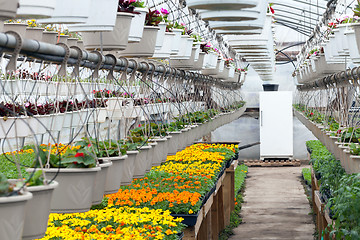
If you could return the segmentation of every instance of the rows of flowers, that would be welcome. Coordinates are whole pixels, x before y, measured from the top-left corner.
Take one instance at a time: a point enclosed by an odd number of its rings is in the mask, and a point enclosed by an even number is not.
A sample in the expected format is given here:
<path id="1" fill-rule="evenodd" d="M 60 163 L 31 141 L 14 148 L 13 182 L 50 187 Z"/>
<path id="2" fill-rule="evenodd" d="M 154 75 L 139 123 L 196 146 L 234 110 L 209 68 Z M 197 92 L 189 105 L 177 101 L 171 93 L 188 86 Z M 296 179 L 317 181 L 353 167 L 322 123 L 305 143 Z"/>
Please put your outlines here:
<path id="1" fill-rule="evenodd" d="M 102 203 L 86 213 L 64 214 L 50 214 L 49 223 L 46 235 L 43 239 L 178 239 L 180 234 L 186 225 L 182 224 L 183 219 L 172 215 L 178 213 L 194 215 L 199 211 L 202 206 L 205 195 L 213 188 L 222 170 L 226 165 L 226 161 L 234 158 L 237 153 L 236 145 L 214 144 L 195 144 L 176 154 L 167 158 L 166 162 L 147 173 L 144 178 L 134 179 L 130 185 L 121 187 L 117 193 L 105 196 Z"/>
<path id="2" fill-rule="evenodd" d="M 108 206 L 120 207 L 125 206 L 151 207 L 158 209 L 169 210 L 173 213 L 178 214 L 196 214 L 200 209 L 206 194 L 211 190 L 219 176 L 219 175 L 226 165 L 226 161 L 232 159 L 236 154 L 236 150 L 235 145 L 195 144 L 172 156 L 168 156 L 166 162 L 159 166 L 154 168 L 143 178 L 134 180 L 130 185 L 121 187 L 117 193 L 108 195 Z"/>

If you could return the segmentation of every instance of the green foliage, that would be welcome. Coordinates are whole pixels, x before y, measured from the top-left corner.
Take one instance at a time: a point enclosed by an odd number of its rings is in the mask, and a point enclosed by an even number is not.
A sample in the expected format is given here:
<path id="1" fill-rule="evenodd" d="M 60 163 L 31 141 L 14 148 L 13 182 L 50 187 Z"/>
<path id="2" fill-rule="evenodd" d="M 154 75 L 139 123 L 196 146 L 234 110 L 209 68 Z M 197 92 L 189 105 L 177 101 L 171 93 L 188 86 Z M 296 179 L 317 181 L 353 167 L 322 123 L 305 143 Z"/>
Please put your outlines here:
<path id="1" fill-rule="evenodd" d="M 311 185 L 311 169 L 309 168 L 303 168 L 302 170 L 302 174 L 305 181 L 306 181 L 308 185 Z"/>
<path id="2" fill-rule="evenodd" d="M 6 196 L 13 191 L 13 190 L 12 186 L 8 183 L 8 180 L 4 174 L 0 173 L 0 197 Z"/>
<path id="3" fill-rule="evenodd" d="M 21 163 L 20 167 L 21 175 L 25 178 L 29 176 L 27 172 L 26 173 L 26 168 L 31 166 L 34 160 L 34 156 L 36 156 L 32 153 L 21 153 L 23 154 L 8 155 L 4 154 L 0 156 L 0 172 L 5 175 L 8 179 L 15 179 L 20 178 L 20 177 L 19 173 L 15 164 L 15 161 Z"/>
<path id="4" fill-rule="evenodd" d="M 91 168 L 96 166 L 96 161 L 95 157 L 84 148 L 76 150 L 68 149 L 63 155 L 57 154 L 56 155 L 49 152 L 46 152 L 40 149 L 33 149 L 39 155 L 39 160 L 36 159 L 33 164 L 33 167 L 36 168 L 40 167 L 40 160 L 44 167 L 48 160 L 51 168 Z"/>
<path id="5" fill-rule="evenodd" d="M 360 0 L 357 0 L 357 4 L 355 6 L 354 11 L 353 9 L 354 15 L 355 16 L 360 17 Z"/>
<path id="6" fill-rule="evenodd" d="M 360 128 L 355 128 L 355 129 L 352 127 L 342 130 L 340 136 L 341 142 L 354 143 L 359 143 L 360 141 Z"/>
<path id="7" fill-rule="evenodd" d="M 350 146 L 350 153 L 354 155 L 360 155 L 360 146 L 353 143 L 351 143 Z"/>
<path id="8" fill-rule="evenodd" d="M 248 171 L 248 167 L 245 165 L 239 165 L 235 170 L 235 193 L 236 193 L 242 190 L 244 186 L 245 179 Z"/>
<path id="9" fill-rule="evenodd" d="M 44 184 L 43 171 L 41 170 L 39 170 L 35 172 L 33 176 L 29 179 L 27 187 L 28 186 L 40 186 Z"/>
<path id="10" fill-rule="evenodd" d="M 83 140 L 76 143 L 77 146 L 82 146 L 80 147 L 85 148 L 90 152 L 94 152 L 99 158 L 108 157 L 115 157 L 121 155 L 125 155 L 126 153 L 126 146 L 123 145 L 118 142 L 112 140 L 106 141 L 98 141 L 97 139 L 91 138 L 90 139 L 84 138 Z"/>

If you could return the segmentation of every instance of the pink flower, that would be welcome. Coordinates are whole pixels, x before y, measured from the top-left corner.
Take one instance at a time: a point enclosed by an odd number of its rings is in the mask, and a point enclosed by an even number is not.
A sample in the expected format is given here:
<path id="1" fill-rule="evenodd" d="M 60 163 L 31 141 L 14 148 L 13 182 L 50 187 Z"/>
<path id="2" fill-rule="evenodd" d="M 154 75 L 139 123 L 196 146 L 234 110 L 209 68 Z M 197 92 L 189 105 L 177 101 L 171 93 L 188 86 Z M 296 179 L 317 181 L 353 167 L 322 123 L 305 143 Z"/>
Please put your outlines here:
<path id="1" fill-rule="evenodd" d="M 167 15 L 169 14 L 168 10 L 167 10 L 163 8 L 160 9 L 162 10 L 160 10 L 162 14 Z"/>

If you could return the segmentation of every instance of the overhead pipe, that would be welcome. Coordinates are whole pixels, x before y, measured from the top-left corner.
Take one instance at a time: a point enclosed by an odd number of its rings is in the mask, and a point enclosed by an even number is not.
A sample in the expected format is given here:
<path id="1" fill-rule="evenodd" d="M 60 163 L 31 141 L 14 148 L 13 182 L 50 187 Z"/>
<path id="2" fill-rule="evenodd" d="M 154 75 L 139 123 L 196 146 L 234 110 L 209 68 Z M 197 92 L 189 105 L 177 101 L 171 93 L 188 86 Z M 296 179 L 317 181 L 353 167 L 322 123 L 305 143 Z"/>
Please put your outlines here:
<path id="1" fill-rule="evenodd" d="M 161 66 L 149 65 L 141 62 L 136 64 L 135 60 L 126 62 L 126 59 L 118 58 L 114 63 L 114 58 L 108 55 L 100 57 L 99 53 L 90 52 L 82 50 L 82 56 L 80 62 L 78 58 L 79 52 L 73 48 L 69 48 L 69 57 L 67 61 L 67 65 L 75 65 L 79 63 L 79 66 L 95 69 L 99 62 L 103 60 L 101 69 L 112 69 L 115 71 L 125 71 L 125 67 L 128 66 L 127 73 L 135 70 L 143 73 L 149 70 L 149 73 L 162 74 L 165 72 L 165 75 L 183 76 L 185 78 L 195 81 L 201 81 L 218 84 L 221 83 L 221 85 L 231 89 L 233 88 L 237 89 L 241 87 L 241 84 L 235 83 L 225 83 L 215 79 L 213 77 L 187 71 L 177 69 L 160 65 Z M 60 64 L 62 63 L 66 55 L 66 49 L 60 45 L 56 45 L 29 39 L 22 39 L 20 54 L 30 57 Z M 18 46 L 17 36 L 7 33 L 0 33 L 0 51 L 3 52 L 12 53 Z"/>

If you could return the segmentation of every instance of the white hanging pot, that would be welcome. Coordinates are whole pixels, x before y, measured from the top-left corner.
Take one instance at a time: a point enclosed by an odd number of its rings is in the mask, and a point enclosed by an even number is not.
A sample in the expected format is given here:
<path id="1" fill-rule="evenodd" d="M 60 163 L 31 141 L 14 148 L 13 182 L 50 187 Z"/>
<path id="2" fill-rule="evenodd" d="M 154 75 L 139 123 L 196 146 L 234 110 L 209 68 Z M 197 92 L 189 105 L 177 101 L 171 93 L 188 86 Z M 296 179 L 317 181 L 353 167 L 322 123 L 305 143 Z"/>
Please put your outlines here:
<path id="1" fill-rule="evenodd" d="M 181 38 L 183 30 L 179 29 L 173 29 L 173 33 L 175 34 L 175 38 L 174 36 L 172 47 L 172 51 L 171 55 L 177 55 L 179 53 L 180 49 L 181 42 Z"/>
<path id="2" fill-rule="evenodd" d="M 16 13 L 17 11 L 19 0 L 10 0 L 12 1 L 6 0 L 0 0 L 0 19 L 3 20 L 11 19 L 15 18 Z"/>
<path id="3" fill-rule="evenodd" d="M 128 41 L 129 43 L 140 42 L 140 41 L 142 37 L 144 28 L 140 27 L 143 26 L 144 26 L 146 15 L 148 11 L 148 8 L 135 8 L 135 10 L 134 11 L 139 13 L 141 14 L 134 14 L 134 18 L 133 18 L 131 23 Z"/>
<path id="4" fill-rule="evenodd" d="M 349 52 L 351 60 L 353 63 L 358 64 L 360 63 L 360 53 L 358 45 L 356 40 L 355 31 L 353 30 L 349 30 L 344 33 L 347 37 L 347 39 L 349 47 Z M 359 43 L 360 45 L 360 42 Z M 354 44 L 355 43 L 357 44 Z"/>
<path id="5" fill-rule="evenodd" d="M 108 31 L 113 31 L 114 28 L 117 22 L 117 16 L 118 0 L 100 0 L 102 1 L 95 0 L 91 0 L 91 6 L 89 11 L 89 15 L 85 22 L 68 26 L 70 32 L 86 32 L 101 31 L 99 32 Z M 128 29 L 130 28 L 130 22 L 129 24 Z"/>
<path id="6" fill-rule="evenodd" d="M 180 50 L 177 55 L 175 55 L 171 56 L 171 59 L 188 59 L 191 57 L 193 42 L 194 39 L 189 37 L 188 35 L 182 35 L 181 38 L 180 46 Z"/>
<path id="7" fill-rule="evenodd" d="M 152 166 L 159 166 L 164 158 L 167 158 L 164 155 L 166 144 L 167 139 L 164 136 L 163 138 L 159 137 L 155 137 L 152 141 L 156 141 L 157 145 L 155 150 L 154 151 L 154 157 L 152 162 Z"/>
<path id="8" fill-rule="evenodd" d="M 151 150 L 150 148 L 148 152 L 147 150 L 147 158 L 146 173 L 148 173 L 151 169 L 156 158 L 157 159 L 159 156 L 159 148 L 157 148 L 158 144 L 157 142 L 148 142 L 149 146 L 151 146 Z"/>
<path id="9" fill-rule="evenodd" d="M 142 146 L 140 149 L 140 151 L 136 158 L 136 159 L 134 163 L 135 166 L 133 178 L 140 178 L 144 177 L 146 170 L 147 166 L 147 162 L 151 160 L 146 158 L 148 157 L 148 152 L 151 148 L 151 146 Z"/>
<path id="10" fill-rule="evenodd" d="M 227 81 L 232 82 L 240 82 L 240 73 L 234 71 L 234 73 L 233 77 L 229 77 L 227 80 Z"/>
<path id="11" fill-rule="evenodd" d="M 98 171 L 96 174 L 95 180 L 94 189 L 92 197 L 92 205 L 96 205 L 101 203 L 102 200 L 104 195 L 107 177 L 109 169 L 112 165 L 112 162 L 110 161 L 104 161 L 103 163 L 99 164 L 101 171 Z"/>
<path id="12" fill-rule="evenodd" d="M 92 196 L 95 182 L 96 172 L 101 170 L 100 166 L 93 168 L 46 168 L 42 169 L 46 174 L 46 175 L 50 180 L 56 176 L 56 181 L 60 184 L 54 191 L 53 196 L 51 202 L 51 212 L 60 213 L 69 213 L 84 212 L 89 211 L 92 204 Z M 30 168 L 26 170 L 31 173 L 34 169 Z"/>
<path id="13" fill-rule="evenodd" d="M 128 185 L 132 182 L 134 174 L 135 166 L 135 162 L 137 157 L 139 153 L 139 151 L 127 151 L 128 158 L 124 160 L 123 169 L 121 183 L 121 185 Z"/>
<path id="14" fill-rule="evenodd" d="M 120 57 L 121 56 L 132 57 L 152 57 L 155 51 L 156 40 L 157 36 L 157 32 L 159 31 L 159 27 L 149 26 L 144 26 L 144 29 L 143 36 L 140 42 L 136 43 L 132 43 L 128 44 L 128 45 L 124 51 L 119 52 Z"/>
<path id="15" fill-rule="evenodd" d="M 24 192 L 24 194 L 20 195 L 13 196 L 7 197 L 0 197 L 0 222 L 3 224 L 0 224 L 0 235 L 2 240 L 8 240 L 21 239 L 24 226 L 25 214 L 26 204 L 32 197 L 32 193 L 28 192 Z"/>
<path id="16" fill-rule="evenodd" d="M 31 136 L 32 132 L 31 130 L 35 127 L 28 124 L 28 117 L 23 116 L 21 117 L 0 117 L 0 139 L 8 138 L 12 138 L 23 137 Z"/>
<path id="17" fill-rule="evenodd" d="M 218 10 L 220 9 L 215 10 L 201 11 L 199 12 L 202 20 L 211 21 L 242 21 L 255 20 L 259 17 L 260 13 L 260 10 L 256 8 L 248 8 L 250 9 L 232 10 Z"/>
<path id="18" fill-rule="evenodd" d="M 46 19 L 42 19 L 37 22 L 42 23 L 59 24 L 64 23 L 68 24 L 77 23 L 85 23 L 90 14 L 90 10 L 92 6 L 92 2 L 96 0 L 75 0 L 77 1 L 69 0 L 57 0 L 56 3 L 54 11 L 51 17 Z"/>
<path id="19" fill-rule="evenodd" d="M 55 6 L 56 8 L 56 0 L 20 0 L 19 5 L 19 7 L 17 11 L 17 18 L 31 19 L 36 18 L 34 19 L 43 18 L 47 18 L 51 16 L 54 12 Z"/>
<path id="20" fill-rule="evenodd" d="M 218 57 L 216 53 L 210 52 L 212 53 L 205 54 L 204 58 L 204 62 L 203 67 L 205 69 L 213 69 L 217 67 L 217 63 Z"/>
<path id="21" fill-rule="evenodd" d="M 5 32 L 9 31 L 13 31 L 17 32 L 24 40 L 26 37 L 26 32 L 28 24 L 24 23 L 4 23 L 4 26 L 3 31 Z"/>
<path id="22" fill-rule="evenodd" d="M 190 69 L 193 70 L 201 70 L 203 67 L 205 59 L 206 53 L 200 52 L 199 55 L 197 62 L 196 60 L 192 68 Z"/>
<path id="23" fill-rule="evenodd" d="M 109 194 L 116 193 L 119 189 L 121 185 L 124 162 L 128 157 L 128 155 L 123 155 L 123 156 L 104 158 L 102 158 L 103 160 L 112 162 L 112 166 L 108 169 L 106 180 L 105 189 L 105 194 Z"/>
<path id="24" fill-rule="evenodd" d="M 39 28 L 35 27 L 37 28 L 28 27 L 26 30 L 25 37 L 28 39 L 34 39 L 32 40 L 42 41 L 43 32 L 43 28 Z"/>
<path id="25" fill-rule="evenodd" d="M 85 49 L 101 49 L 101 38 L 102 40 L 102 44 L 103 50 L 109 51 L 112 50 L 121 50 L 125 49 L 128 44 L 128 38 L 130 29 L 131 21 L 134 15 L 130 13 L 117 13 L 116 23 L 113 31 L 105 32 L 81 32 L 82 38 L 84 43 Z"/>
<path id="26" fill-rule="evenodd" d="M 24 229 L 22 235 L 22 239 L 24 240 L 39 239 L 45 236 L 46 231 L 48 226 L 48 220 L 50 212 L 50 205 L 52 197 L 54 190 L 59 186 L 58 182 L 54 181 L 47 185 L 27 187 L 27 190 L 33 194 L 33 198 L 28 201 L 26 205 L 26 211 Z M 36 216 L 36 221 L 34 221 L 34 216 Z"/>
<path id="27" fill-rule="evenodd" d="M 204 69 L 200 72 L 202 72 L 202 74 L 207 75 L 216 75 L 223 71 L 224 67 L 224 60 L 218 60 L 217 63 L 217 65 L 215 69 Z"/>
<path id="28" fill-rule="evenodd" d="M 170 66 L 177 68 L 184 69 L 192 69 L 194 65 L 195 61 L 195 57 L 197 50 L 197 48 L 195 47 L 192 48 L 192 53 L 190 59 L 181 60 L 175 59 L 170 59 Z"/>
<path id="29" fill-rule="evenodd" d="M 152 58 L 158 58 L 162 59 L 166 58 L 170 58 L 170 56 L 172 52 L 174 39 L 176 34 L 171 32 L 165 32 L 164 41 L 164 42 L 160 49 L 156 49 Z"/>
<path id="30" fill-rule="evenodd" d="M 188 7 L 191 8 L 197 9 L 218 10 L 230 10 L 234 9 L 251 8 L 255 7 L 258 3 L 260 1 L 256 0 L 187 0 L 186 2 Z"/>
<path id="31" fill-rule="evenodd" d="M 160 50 L 164 43 L 164 40 L 166 28 L 166 23 L 160 23 L 159 26 L 159 32 L 158 30 L 157 35 L 155 47 L 155 51 L 158 50 Z"/>
<path id="32" fill-rule="evenodd" d="M 44 42 L 51 44 L 55 44 L 57 43 L 57 39 L 58 33 L 56 32 L 48 31 L 44 31 L 42 37 L 41 41 Z"/>

